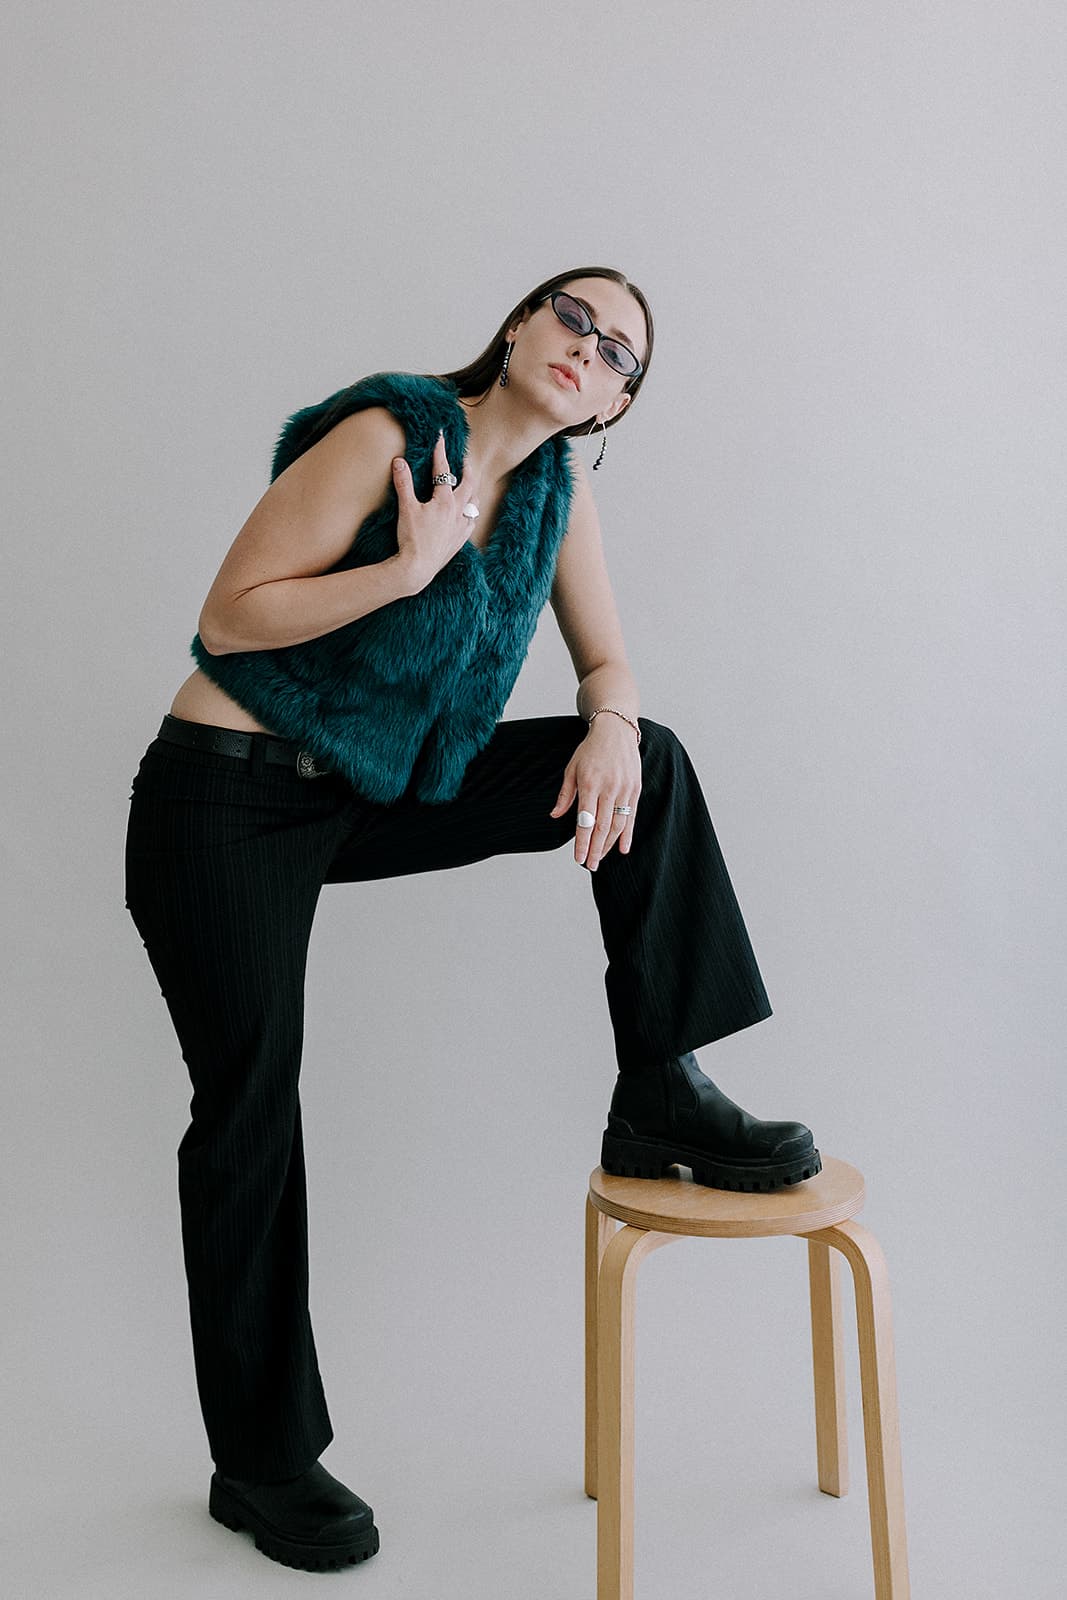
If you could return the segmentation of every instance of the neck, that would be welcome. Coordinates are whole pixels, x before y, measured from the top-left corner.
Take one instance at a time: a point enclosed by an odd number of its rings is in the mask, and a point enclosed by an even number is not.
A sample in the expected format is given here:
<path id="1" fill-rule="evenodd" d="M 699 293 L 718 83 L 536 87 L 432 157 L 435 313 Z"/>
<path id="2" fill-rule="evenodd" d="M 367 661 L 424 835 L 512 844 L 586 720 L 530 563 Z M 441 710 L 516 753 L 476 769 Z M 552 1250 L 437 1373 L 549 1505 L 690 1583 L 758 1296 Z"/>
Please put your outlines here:
<path id="1" fill-rule="evenodd" d="M 467 417 L 469 428 L 467 459 L 472 477 L 488 492 L 504 482 L 510 472 L 546 441 L 558 429 L 546 424 L 546 420 L 524 407 L 518 399 L 496 383 L 482 397 L 464 398 L 459 402 Z"/>

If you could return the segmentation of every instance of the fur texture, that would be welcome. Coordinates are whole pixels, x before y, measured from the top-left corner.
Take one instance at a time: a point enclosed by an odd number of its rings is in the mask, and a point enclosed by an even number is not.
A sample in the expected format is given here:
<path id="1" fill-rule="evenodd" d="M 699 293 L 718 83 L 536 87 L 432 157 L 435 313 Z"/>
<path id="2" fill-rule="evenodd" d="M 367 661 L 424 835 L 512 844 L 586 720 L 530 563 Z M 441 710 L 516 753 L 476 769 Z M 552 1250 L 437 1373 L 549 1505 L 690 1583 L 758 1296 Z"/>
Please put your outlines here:
<path id="1" fill-rule="evenodd" d="M 565 439 L 550 438 L 514 470 L 486 550 L 466 543 L 421 593 L 391 603 L 328 634 L 285 648 L 212 656 L 196 635 L 191 652 L 204 672 L 276 735 L 293 740 L 343 774 L 360 794 L 376 803 L 390 803 L 404 794 L 421 751 L 424 758 L 416 793 L 422 802 L 443 803 L 456 797 L 469 761 L 488 743 L 530 647 L 540 613 L 549 597 L 560 545 L 566 530 L 573 482 L 570 448 Z M 344 417 L 367 406 L 385 405 L 403 426 L 415 493 L 424 501 L 431 493 L 432 455 L 438 429 L 443 427 L 450 467 L 460 476 L 469 430 L 454 384 L 412 374 L 380 372 L 294 414 L 284 426 L 274 452 L 272 480 Z M 348 554 L 331 571 L 376 563 L 397 552 L 397 496 L 391 485 L 385 506 L 365 519 Z"/>

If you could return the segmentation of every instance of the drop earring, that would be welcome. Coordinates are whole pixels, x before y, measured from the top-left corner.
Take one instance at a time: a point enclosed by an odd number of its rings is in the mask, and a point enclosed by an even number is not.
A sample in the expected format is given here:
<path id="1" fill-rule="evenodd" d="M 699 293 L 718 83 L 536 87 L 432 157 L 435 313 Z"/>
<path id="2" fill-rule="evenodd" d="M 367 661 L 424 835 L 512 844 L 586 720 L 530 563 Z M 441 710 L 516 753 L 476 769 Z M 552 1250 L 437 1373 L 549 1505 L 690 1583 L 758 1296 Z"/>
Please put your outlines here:
<path id="1" fill-rule="evenodd" d="M 502 368 L 499 380 L 499 386 L 504 387 L 508 386 L 508 371 L 513 345 L 509 341 L 506 346 L 506 351 Z"/>
<path id="2" fill-rule="evenodd" d="M 602 441 L 601 448 L 596 460 L 593 465 L 593 470 L 598 470 L 603 459 L 606 447 L 606 423 L 600 418 L 600 425 L 602 429 Z M 596 425 L 594 421 L 593 427 Z M 593 428 L 589 431 L 592 432 Z"/>

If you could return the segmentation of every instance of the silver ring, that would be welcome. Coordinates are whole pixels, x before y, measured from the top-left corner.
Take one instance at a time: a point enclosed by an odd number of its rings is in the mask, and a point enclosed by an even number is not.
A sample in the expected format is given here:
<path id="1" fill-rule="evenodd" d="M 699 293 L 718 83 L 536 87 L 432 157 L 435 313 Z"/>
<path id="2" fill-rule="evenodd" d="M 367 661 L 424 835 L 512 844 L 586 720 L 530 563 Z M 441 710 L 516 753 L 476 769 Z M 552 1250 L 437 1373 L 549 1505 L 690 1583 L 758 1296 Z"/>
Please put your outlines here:
<path id="1" fill-rule="evenodd" d="M 594 826 L 596 822 L 596 815 L 584 809 L 579 811 L 576 820 L 578 827 L 586 828 L 590 828 Z"/>
<path id="2" fill-rule="evenodd" d="M 622 806 L 616 806 L 613 808 L 615 813 L 626 815 L 632 815 L 632 807 L 628 805 L 624 805 Z"/>
<path id="3" fill-rule="evenodd" d="M 454 488 L 458 482 L 458 478 L 453 474 L 449 472 L 435 474 L 432 479 L 433 486 L 446 485 Z"/>

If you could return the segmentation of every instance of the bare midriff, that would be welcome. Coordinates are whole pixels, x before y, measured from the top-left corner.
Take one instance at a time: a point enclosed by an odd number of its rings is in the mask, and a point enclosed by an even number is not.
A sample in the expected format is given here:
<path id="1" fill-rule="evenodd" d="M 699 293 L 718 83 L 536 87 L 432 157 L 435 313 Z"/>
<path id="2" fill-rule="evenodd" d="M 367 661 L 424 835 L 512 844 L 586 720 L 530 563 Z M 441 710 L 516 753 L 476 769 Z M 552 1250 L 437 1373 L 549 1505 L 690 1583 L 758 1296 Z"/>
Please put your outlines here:
<path id="1" fill-rule="evenodd" d="M 179 689 L 170 707 L 170 714 L 181 719 L 244 732 L 271 732 L 258 722 L 197 667 Z"/>

